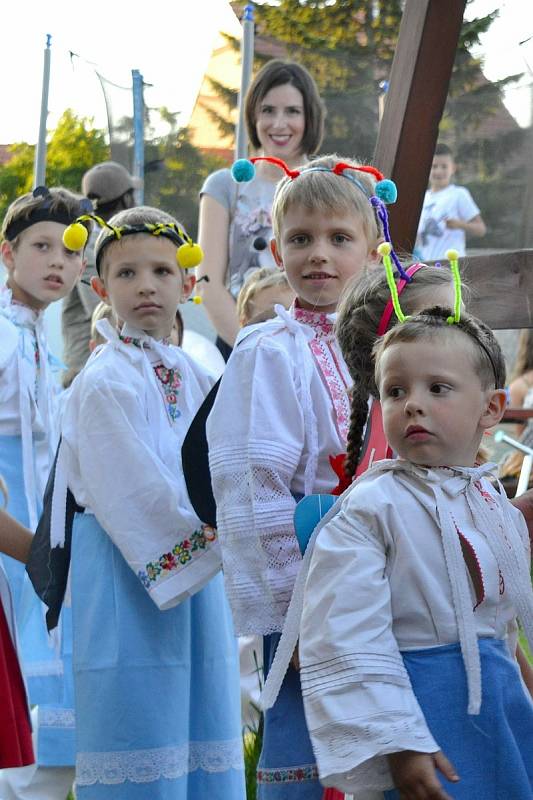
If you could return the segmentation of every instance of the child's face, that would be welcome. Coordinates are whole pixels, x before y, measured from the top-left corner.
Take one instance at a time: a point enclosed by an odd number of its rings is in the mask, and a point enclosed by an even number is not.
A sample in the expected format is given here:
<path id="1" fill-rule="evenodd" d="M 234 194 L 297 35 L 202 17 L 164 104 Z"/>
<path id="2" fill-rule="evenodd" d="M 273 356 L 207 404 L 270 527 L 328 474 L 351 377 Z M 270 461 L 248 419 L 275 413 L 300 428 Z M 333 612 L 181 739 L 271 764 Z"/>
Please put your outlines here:
<path id="1" fill-rule="evenodd" d="M 418 464 L 430 466 L 473 466 L 484 430 L 498 423 L 505 408 L 505 394 L 502 390 L 484 389 L 473 365 L 475 344 L 466 341 L 461 348 L 463 337 L 442 334 L 442 341 L 438 340 L 437 333 L 430 338 L 407 342 L 396 342 L 387 347 L 379 362 L 378 383 L 385 433 L 392 448 L 403 458 Z"/>
<path id="2" fill-rule="evenodd" d="M 20 234 L 16 248 L 8 240 L 2 243 L 2 258 L 8 273 L 8 286 L 12 291 L 13 299 L 37 310 L 45 309 L 50 303 L 63 298 L 68 294 L 82 274 L 85 264 L 81 251 L 71 251 L 63 245 L 62 236 L 66 226 L 58 222 L 42 221 L 32 225 Z"/>
<path id="3" fill-rule="evenodd" d="M 295 205 L 289 207 L 282 223 L 279 239 L 273 240 L 272 251 L 278 266 L 285 270 L 288 281 L 303 308 L 322 311 L 327 313 L 335 311 L 338 300 L 347 282 L 362 271 L 367 264 L 377 259 L 374 243 L 370 244 L 365 233 L 361 217 L 354 211 L 325 214 L 321 211 L 314 211 Z"/>
<path id="4" fill-rule="evenodd" d="M 170 336 L 178 304 L 188 298 L 195 282 L 194 276 L 186 274 L 178 265 L 176 259 L 177 246 L 167 237 L 141 233 L 126 236 L 108 245 L 102 259 L 102 278 L 92 278 L 92 286 L 102 299 L 110 303 L 117 318 L 157 339 Z"/>
<path id="5" fill-rule="evenodd" d="M 455 165 L 454 161 L 450 155 L 444 154 L 446 155 L 438 155 L 434 156 L 430 173 L 430 185 L 433 190 L 437 190 L 445 188 L 449 185 L 455 171 Z"/>

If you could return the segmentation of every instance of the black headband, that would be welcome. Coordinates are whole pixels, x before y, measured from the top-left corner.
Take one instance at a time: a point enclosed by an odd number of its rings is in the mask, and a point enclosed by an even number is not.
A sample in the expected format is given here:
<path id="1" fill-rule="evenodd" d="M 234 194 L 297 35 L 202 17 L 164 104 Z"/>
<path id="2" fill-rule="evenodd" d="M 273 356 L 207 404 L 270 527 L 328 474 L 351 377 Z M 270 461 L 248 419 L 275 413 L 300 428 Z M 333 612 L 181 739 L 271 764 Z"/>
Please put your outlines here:
<path id="1" fill-rule="evenodd" d="M 92 202 L 87 198 L 82 198 L 79 203 L 78 208 L 70 211 L 66 208 L 64 204 L 54 209 L 51 208 L 53 196 L 49 191 L 47 187 L 39 186 L 33 192 L 33 198 L 43 197 L 43 202 L 29 213 L 26 217 L 19 217 L 15 219 L 7 226 L 4 237 L 8 241 L 12 241 L 24 230 L 40 222 L 56 222 L 66 226 L 70 225 L 78 216 L 92 211 Z"/>

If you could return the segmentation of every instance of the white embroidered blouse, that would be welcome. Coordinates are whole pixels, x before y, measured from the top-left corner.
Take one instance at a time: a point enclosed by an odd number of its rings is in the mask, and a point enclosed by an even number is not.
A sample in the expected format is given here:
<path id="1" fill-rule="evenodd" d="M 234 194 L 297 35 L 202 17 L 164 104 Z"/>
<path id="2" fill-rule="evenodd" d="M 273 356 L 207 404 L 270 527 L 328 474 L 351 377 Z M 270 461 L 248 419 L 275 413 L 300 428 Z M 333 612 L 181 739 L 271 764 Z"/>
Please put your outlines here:
<path id="1" fill-rule="evenodd" d="M 109 342 L 95 351 L 74 383 L 64 411 L 61 444 L 57 464 L 52 512 L 52 546 L 62 543 L 66 486 L 70 488 L 78 504 L 94 515 L 120 551 L 154 602 L 162 609 L 171 607 L 200 589 L 221 567 L 220 554 L 215 530 L 204 524 L 196 517 L 188 499 L 181 463 L 181 446 L 189 425 L 213 382 L 212 378 L 180 349 L 154 340 L 142 332 L 124 326 L 120 337 L 106 320 L 97 326 Z"/>
<path id="2" fill-rule="evenodd" d="M 57 444 L 57 408 L 59 391 L 52 374 L 45 335 L 43 314 L 12 300 L 12 293 L 6 286 L 0 289 L 0 435 L 21 436 L 22 442 L 23 476 L 25 493 L 31 529 L 35 529 L 38 521 L 39 508 Z"/>
<path id="3" fill-rule="evenodd" d="M 529 575 L 530 555 L 528 532 L 522 515 L 485 478 L 492 465 L 475 468 L 422 468 L 400 460 L 380 462 L 354 483 L 313 533 L 288 615 L 283 651 L 290 652 L 299 633 L 302 689 L 308 726 L 322 781 L 347 792 L 392 788 L 385 754 L 401 750 L 436 752 L 439 748 L 427 727 L 405 671 L 400 652 L 460 642 L 469 688 L 469 713 L 478 714 L 481 701 L 481 679 L 477 637 L 507 638 L 519 615 L 529 640 L 533 642 L 533 594 Z M 273 679 L 279 683 L 283 670 Z"/>
<path id="4" fill-rule="evenodd" d="M 330 493 L 339 481 L 328 458 L 345 452 L 349 417 L 348 387 L 350 379 L 333 332 L 333 316 L 294 308 L 288 311 L 276 305 L 278 318 L 243 331 L 226 367 L 215 403 L 207 422 L 210 467 L 214 494 L 217 505 L 217 525 L 221 542 L 226 588 L 237 632 L 241 634 L 266 634 L 281 630 L 301 557 L 293 526 L 295 497 L 316 492 Z"/>

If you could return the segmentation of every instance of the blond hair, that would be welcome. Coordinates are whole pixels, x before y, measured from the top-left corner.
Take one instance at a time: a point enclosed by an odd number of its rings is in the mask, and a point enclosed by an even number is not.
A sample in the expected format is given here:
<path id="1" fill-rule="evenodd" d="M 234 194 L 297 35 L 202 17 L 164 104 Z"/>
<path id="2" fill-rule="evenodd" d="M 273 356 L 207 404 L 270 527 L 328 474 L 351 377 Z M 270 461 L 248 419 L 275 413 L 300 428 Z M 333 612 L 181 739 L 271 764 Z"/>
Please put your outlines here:
<path id="1" fill-rule="evenodd" d="M 96 327 L 98 322 L 104 319 L 108 319 L 113 326 L 116 326 L 117 322 L 114 312 L 111 306 L 104 301 L 100 301 L 94 309 L 91 317 L 90 338 L 94 343 L 99 344 L 104 343 L 105 339 L 101 336 Z"/>
<path id="2" fill-rule="evenodd" d="M 279 269 L 270 267 L 263 267 L 254 271 L 247 277 L 240 290 L 237 299 L 237 311 L 238 317 L 242 325 L 248 324 L 253 317 L 252 310 L 254 299 L 260 291 L 270 288 L 275 287 L 290 289 L 285 273 Z"/>
<path id="3" fill-rule="evenodd" d="M 276 189 L 272 211 L 272 222 L 275 239 L 279 238 L 284 217 L 292 206 L 303 207 L 311 212 L 317 211 L 327 215 L 337 212 L 352 213 L 361 218 L 365 235 L 369 243 L 375 244 L 382 232 L 369 198 L 374 194 L 376 180 L 371 174 L 347 169 L 341 176 L 332 171 L 337 164 L 341 162 L 354 166 L 362 166 L 358 161 L 346 159 L 341 159 L 335 154 L 321 157 L 299 168 L 301 174 L 295 178 L 286 177 L 281 180 Z"/>

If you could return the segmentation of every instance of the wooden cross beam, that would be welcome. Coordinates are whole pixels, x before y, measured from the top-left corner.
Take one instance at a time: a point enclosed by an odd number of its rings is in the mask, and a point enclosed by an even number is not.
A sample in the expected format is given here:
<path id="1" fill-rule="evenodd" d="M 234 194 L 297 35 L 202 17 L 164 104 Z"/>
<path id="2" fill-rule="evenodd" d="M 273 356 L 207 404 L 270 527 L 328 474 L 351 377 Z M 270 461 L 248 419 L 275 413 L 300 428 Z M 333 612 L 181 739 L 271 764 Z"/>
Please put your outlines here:
<path id="1" fill-rule="evenodd" d="M 397 203 L 389 208 L 392 239 L 398 251 L 412 252 L 442 115 L 446 99 L 465 8 L 467 0 L 406 0 L 374 157 L 374 164 L 397 183 L 399 195 Z M 461 258 L 462 271 L 473 290 L 474 296 L 468 308 L 494 329 L 533 327 L 533 317 L 530 307 L 530 297 L 533 303 L 533 249 Z"/>

